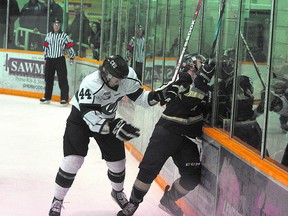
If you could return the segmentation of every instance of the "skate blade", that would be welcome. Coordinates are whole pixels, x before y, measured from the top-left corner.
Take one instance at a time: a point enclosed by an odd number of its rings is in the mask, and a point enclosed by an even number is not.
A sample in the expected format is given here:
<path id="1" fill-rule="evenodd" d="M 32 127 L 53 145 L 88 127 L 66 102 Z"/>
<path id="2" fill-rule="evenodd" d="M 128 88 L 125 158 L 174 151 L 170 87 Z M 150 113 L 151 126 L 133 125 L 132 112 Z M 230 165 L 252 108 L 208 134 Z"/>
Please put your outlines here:
<path id="1" fill-rule="evenodd" d="M 51 104 L 50 103 L 50 101 L 46 101 L 42 102 L 40 100 L 40 104 L 47 105 Z"/>

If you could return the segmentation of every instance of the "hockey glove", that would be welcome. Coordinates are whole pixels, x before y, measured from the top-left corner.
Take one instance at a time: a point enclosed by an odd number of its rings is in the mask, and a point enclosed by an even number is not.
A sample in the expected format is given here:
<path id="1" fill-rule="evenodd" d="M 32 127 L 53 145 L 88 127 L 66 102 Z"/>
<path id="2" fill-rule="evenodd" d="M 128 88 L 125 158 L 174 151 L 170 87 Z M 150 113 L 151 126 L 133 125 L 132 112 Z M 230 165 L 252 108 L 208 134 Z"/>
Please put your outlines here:
<path id="1" fill-rule="evenodd" d="M 192 81 L 194 82 L 194 86 L 198 89 L 204 92 L 208 92 L 209 91 L 211 87 L 205 82 L 204 82 L 202 77 L 198 76 Z"/>
<path id="2" fill-rule="evenodd" d="M 110 131 L 110 133 L 114 135 L 117 138 L 122 141 L 128 141 L 132 139 L 140 136 L 140 130 L 132 125 L 127 123 L 125 120 L 118 118 L 109 123 Z"/>
<path id="3" fill-rule="evenodd" d="M 178 85 L 170 84 L 165 84 L 163 85 L 154 91 L 153 92 L 153 99 L 161 103 L 159 104 L 162 106 L 169 102 L 170 101 L 174 98 L 177 97 L 179 91 L 179 87 Z"/>

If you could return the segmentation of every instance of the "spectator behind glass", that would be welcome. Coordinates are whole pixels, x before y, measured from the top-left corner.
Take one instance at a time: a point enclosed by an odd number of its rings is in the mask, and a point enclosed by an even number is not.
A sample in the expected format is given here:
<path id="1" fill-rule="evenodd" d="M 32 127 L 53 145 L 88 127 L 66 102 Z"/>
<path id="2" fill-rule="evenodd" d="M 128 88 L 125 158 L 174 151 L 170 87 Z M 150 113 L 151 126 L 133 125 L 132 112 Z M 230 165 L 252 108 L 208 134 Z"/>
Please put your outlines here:
<path id="1" fill-rule="evenodd" d="M 17 1 L 15 0 L 10 0 L 9 11 L 8 38 L 8 48 L 15 48 L 13 33 L 14 33 L 14 26 L 15 20 L 19 17 L 20 13 L 19 7 Z M 6 27 L 7 7 L 7 0 L 1 0 L 0 3 L 0 48 L 4 48 L 4 40 L 6 32 Z"/>
<path id="2" fill-rule="evenodd" d="M 38 33 L 42 33 L 42 34 L 46 33 L 46 12 L 44 3 L 42 3 L 37 0 L 29 0 L 29 2 L 24 5 L 21 11 L 19 21 L 20 27 L 30 29 L 34 31 L 32 32 Z M 41 35 L 37 34 L 30 33 L 29 36 L 28 45 L 29 43 L 28 49 L 31 50 L 35 50 L 39 51 L 42 50 L 42 45 L 44 41 L 44 39 Z M 19 43 L 22 44 L 24 43 L 25 39 L 23 34 L 22 33 L 19 39 Z"/>
<path id="3" fill-rule="evenodd" d="M 48 8 L 48 1 L 50 1 L 50 6 L 49 23 L 48 27 L 49 26 L 48 32 L 53 31 L 53 23 L 55 19 L 59 20 L 62 24 L 63 22 L 63 10 L 59 4 L 58 4 L 53 0 L 45 0 L 46 12 Z"/>
<path id="4" fill-rule="evenodd" d="M 92 22 L 90 34 L 88 37 L 88 43 L 91 49 L 92 49 L 93 55 L 93 59 L 95 59 L 99 60 L 99 52 L 100 44 L 101 30 L 101 26 L 99 21 L 95 22 Z"/>
<path id="5" fill-rule="evenodd" d="M 139 79 L 142 80 L 142 73 L 144 58 L 144 50 L 145 40 L 144 36 L 145 32 L 141 25 L 138 26 L 137 35 L 132 37 L 128 45 L 127 44 L 127 49 L 126 56 L 128 61 L 131 61 L 131 67 L 133 64 L 134 57 L 135 59 L 135 70 Z M 134 52 L 135 50 L 135 54 Z"/>
<path id="6" fill-rule="evenodd" d="M 79 47 L 80 32 L 80 28 L 81 10 L 80 5 L 76 5 L 74 9 L 75 9 L 75 17 L 68 31 L 68 34 L 75 46 L 74 48 L 76 52 L 77 53 L 78 53 Z M 81 43 L 88 44 L 88 36 L 91 30 L 90 29 L 89 21 L 83 11 L 82 16 L 83 21 L 82 26 L 82 39 Z"/>
<path id="7" fill-rule="evenodd" d="M 178 52 L 179 41 L 178 37 L 174 39 L 173 43 L 170 48 L 168 53 L 167 54 L 168 57 L 174 57 L 179 55 Z"/>

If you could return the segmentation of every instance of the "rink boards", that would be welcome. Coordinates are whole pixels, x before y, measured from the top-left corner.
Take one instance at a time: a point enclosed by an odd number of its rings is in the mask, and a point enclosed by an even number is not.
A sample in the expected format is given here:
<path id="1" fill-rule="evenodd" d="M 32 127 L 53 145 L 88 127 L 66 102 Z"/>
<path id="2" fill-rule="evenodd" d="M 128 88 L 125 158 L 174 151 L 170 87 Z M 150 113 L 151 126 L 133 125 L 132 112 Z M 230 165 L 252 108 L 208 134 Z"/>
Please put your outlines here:
<path id="1" fill-rule="evenodd" d="M 222 133 L 213 128 L 205 127 L 204 132 L 203 154 L 202 163 L 203 165 L 201 182 L 199 186 L 179 203 L 186 209 L 185 214 L 191 216 L 196 215 L 200 216 L 221 215 L 233 216 L 244 215 L 255 216 L 259 215 L 284 216 L 288 216 L 288 209 L 287 205 L 288 195 L 288 177 L 287 173 L 269 161 L 263 160 L 254 152 L 226 136 Z M 157 106 L 149 109 L 145 109 L 139 106 L 135 106 L 127 99 L 122 101 L 118 112 L 125 118 L 140 128 L 142 136 L 137 139 L 132 140 L 133 147 L 143 154 L 146 148 L 155 124 L 163 111 L 163 107 Z M 171 183 L 180 176 L 172 160 L 168 159 L 160 173 L 159 184 Z"/>

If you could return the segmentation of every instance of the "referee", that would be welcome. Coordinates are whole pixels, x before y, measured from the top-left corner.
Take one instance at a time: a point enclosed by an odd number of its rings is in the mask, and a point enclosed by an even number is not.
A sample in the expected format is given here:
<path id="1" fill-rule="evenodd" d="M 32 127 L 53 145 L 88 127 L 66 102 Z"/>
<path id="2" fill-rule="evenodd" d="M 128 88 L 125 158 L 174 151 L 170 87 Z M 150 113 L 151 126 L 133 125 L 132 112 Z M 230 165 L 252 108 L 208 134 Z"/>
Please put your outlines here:
<path id="1" fill-rule="evenodd" d="M 49 104 L 51 100 L 53 88 L 54 81 L 55 71 L 57 71 L 58 82 L 61 93 L 61 99 L 60 104 L 66 106 L 64 105 L 68 105 L 69 85 L 68 86 L 67 71 L 66 63 L 64 55 L 67 48 L 71 64 L 74 62 L 75 52 L 73 48 L 73 44 L 69 37 L 66 33 L 61 31 L 61 22 L 56 18 L 53 23 L 53 31 L 49 32 L 46 36 L 43 48 L 44 48 L 45 84 L 46 82 L 45 88 L 45 92 L 44 97 L 40 99 L 40 102 L 43 103 Z"/>

